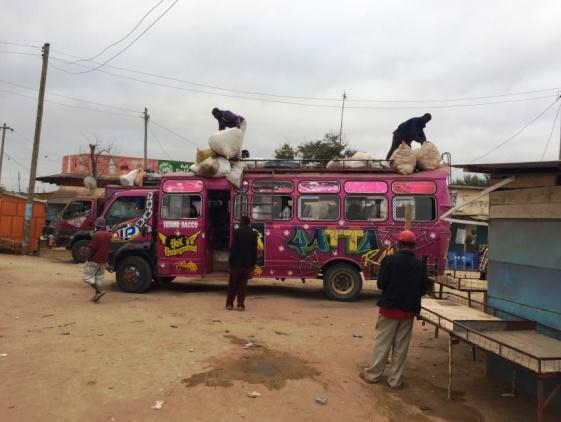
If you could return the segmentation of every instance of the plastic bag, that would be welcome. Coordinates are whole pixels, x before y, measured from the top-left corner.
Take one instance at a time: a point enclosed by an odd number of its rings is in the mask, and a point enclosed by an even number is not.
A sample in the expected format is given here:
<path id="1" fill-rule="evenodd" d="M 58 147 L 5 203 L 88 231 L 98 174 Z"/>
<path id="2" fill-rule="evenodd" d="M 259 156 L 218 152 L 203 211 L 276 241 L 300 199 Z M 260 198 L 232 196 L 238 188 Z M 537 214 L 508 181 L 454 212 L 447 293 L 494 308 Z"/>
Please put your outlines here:
<path id="1" fill-rule="evenodd" d="M 241 161 L 236 161 L 231 163 L 232 170 L 226 175 L 227 180 L 234 186 L 239 189 L 241 186 L 243 175 L 243 171 L 245 168 L 245 163 Z"/>
<path id="2" fill-rule="evenodd" d="M 230 128 L 214 133 L 209 139 L 209 145 L 212 150 L 219 155 L 229 159 L 237 157 L 240 152 L 243 141 L 244 133 L 241 129 L 235 128 Z"/>
<path id="3" fill-rule="evenodd" d="M 119 177 L 120 182 L 122 186 L 133 186 L 134 184 L 135 179 L 139 171 L 139 169 L 135 169 L 128 173 Z"/>
<path id="4" fill-rule="evenodd" d="M 417 161 L 417 167 L 422 170 L 433 170 L 438 168 L 440 163 L 440 154 L 437 148 L 433 143 L 429 141 L 425 141 L 420 148 L 413 151 L 416 157 Z"/>
<path id="5" fill-rule="evenodd" d="M 232 168 L 229 160 L 223 157 L 220 157 L 220 156 L 215 159 L 218 164 L 216 174 L 215 172 L 214 177 L 221 177 L 226 175 L 231 172 Z"/>
<path id="6" fill-rule="evenodd" d="M 199 166 L 198 174 L 202 176 L 211 177 L 215 175 L 218 170 L 219 162 L 214 158 L 209 157 L 201 162 Z"/>
<path id="7" fill-rule="evenodd" d="M 216 153 L 211 149 L 210 148 L 206 149 L 197 148 L 196 159 L 196 163 L 199 164 L 207 158 L 212 157 L 210 158 L 214 158 L 216 157 Z"/>
<path id="8" fill-rule="evenodd" d="M 416 165 L 416 157 L 409 146 L 405 143 L 402 142 L 400 146 L 395 150 L 390 158 L 392 168 L 396 169 L 400 173 L 406 175 L 411 174 L 414 172 Z"/>
<path id="9" fill-rule="evenodd" d="M 351 158 L 344 162 L 344 167 L 347 168 L 365 168 L 369 167 L 369 160 L 372 160 L 372 156 L 368 153 L 364 152 L 356 152 Z M 351 161 L 353 160 L 358 160 L 356 161 Z"/>

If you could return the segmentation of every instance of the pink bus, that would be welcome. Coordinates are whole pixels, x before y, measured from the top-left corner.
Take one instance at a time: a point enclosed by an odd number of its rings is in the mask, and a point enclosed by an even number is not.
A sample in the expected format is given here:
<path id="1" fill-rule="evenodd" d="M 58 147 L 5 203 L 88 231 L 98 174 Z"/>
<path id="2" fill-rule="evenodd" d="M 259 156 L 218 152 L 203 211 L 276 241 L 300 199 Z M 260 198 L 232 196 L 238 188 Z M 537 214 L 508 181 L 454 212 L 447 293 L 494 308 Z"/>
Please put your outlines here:
<path id="1" fill-rule="evenodd" d="M 159 189 L 139 189 L 117 192 L 106 205 L 103 213 L 113 234 L 113 252 L 109 268 L 115 271 L 118 286 L 126 292 L 145 292 L 153 281 L 168 282 L 177 277 L 202 278 L 223 278 L 228 273 L 228 253 L 231 236 L 242 215 L 249 215 L 253 229 L 259 231 L 259 252 L 256 278 L 296 279 L 321 279 L 327 296 L 333 300 L 352 301 L 359 296 L 364 282 L 375 279 L 382 259 L 395 251 L 399 232 L 404 229 L 406 203 L 411 205 L 412 229 L 417 235 L 416 255 L 425 261 L 430 271 L 440 273 L 444 271 L 450 234 L 450 223 L 440 220 L 439 216 L 452 207 L 447 188 L 447 168 L 404 176 L 387 170 L 363 169 L 274 169 L 257 168 L 245 170 L 241 188 L 235 188 L 224 178 L 205 178 L 192 175 L 163 175 Z"/>

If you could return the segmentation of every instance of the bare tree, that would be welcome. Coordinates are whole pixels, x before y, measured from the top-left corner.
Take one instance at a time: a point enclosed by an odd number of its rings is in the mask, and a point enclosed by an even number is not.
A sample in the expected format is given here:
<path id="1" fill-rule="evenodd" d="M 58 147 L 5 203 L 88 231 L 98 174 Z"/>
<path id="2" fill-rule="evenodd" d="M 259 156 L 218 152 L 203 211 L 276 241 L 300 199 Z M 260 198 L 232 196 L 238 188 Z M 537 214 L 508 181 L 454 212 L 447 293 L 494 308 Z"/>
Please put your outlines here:
<path id="1" fill-rule="evenodd" d="M 88 158 L 81 158 L 78 163 L 83 166 L 87 169 L 91 176 L 97 179 L 98 173 L 98 168 L 99 160 L 102 155 L 112 156 L 113 154 L 114 147 L 113 143 L 111 143 L 104 145 L 103 141 L 96 135 L 94 134 L 90 136 L 86 136 L 88 143 L 89 151 Z M 81 149 L 79 154 L 83 155 L 86 153 Z"/>

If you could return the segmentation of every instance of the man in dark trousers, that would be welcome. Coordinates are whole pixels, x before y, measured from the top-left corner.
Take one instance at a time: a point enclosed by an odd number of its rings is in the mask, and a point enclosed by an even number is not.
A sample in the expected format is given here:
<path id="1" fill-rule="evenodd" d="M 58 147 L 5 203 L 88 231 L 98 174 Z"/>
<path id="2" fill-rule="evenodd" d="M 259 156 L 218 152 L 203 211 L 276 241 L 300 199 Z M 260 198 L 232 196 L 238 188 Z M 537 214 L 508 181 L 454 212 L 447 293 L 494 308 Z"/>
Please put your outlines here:
<path id="1" fill-rule="evenodd" d="M 377 283 L 382 292 L 378 305 L 380 309 L 376 326 L 374 350 L 372 356 L 371 365 L 358 375 L 367 383 L 375 383 L 379 382 L 386 365 L 390 349 L 392 348 L 391 373 L 387 380 L 387 384 L 392 388 L 398 388 L 402 387 L 403 372 L 412 333 L 414 316 L 420 312 L 421 298 L 425 293 L 426 286 L 428 282 L 425 265 L 416 259 L 413 251 L 416 242 L 414 233 L 406 229 L 399 236 L 399 253 L 385 257 L 382 261 Z"/>
<path id="2" fill-rule="evenodd" d="M 233 128 L 235 127 L 241 129 L 245 132 L 247 127 L 247 123 L 245 119 L 241 116 L 235 114 L 228 110 L 221 110 L 217 108 L 212 108 L 212 114 L 218 121 L 219 126 L 219 130 L 224 130 L 227 128 Z"/>
<path id="3" fill-rule="evenodd" d="M 389 160 L 394 151 L 398 148 L 401 143 L 404 142 L 409 146 L 411 146 L 412 141 L 416 141 L 422 144 L 427 140 L 423 130 L 432 117 L 428 112 L 422 116 L 412 118 L 400 124 L 397 129 L 393 133 L 393 138 L 391 147 L 385 159 Z"/>
<path id="4" fill-rule="evenodd" d="M 106 231 L 106 221 L 103 217 L 99 217 L 94 221 L 95 232 L 89 246 L 90 251 L 88 260 L 84 266 L 83 281 L 95 290 L 95 294 L 90 301 L 97 302 L 105 293 L 101 288 L 106 264 L 111 250 L 111 234 Z"/>
<path id="5" fill-rule="evenodd" d="M 226 307 L 229 311 L 233 309 L 234 302 L 234 298 L 237 294 L 237 308 L 240 312 L 245 310 L 245 298 L 248 279 L 252 277 L 257 258 L 257 250 L 258 232 L 249 226 L 250 220 L 248 216 L 242 216 L 240 226 L 233 232 L 233 239 L 231 244 L 229 257 L 230 271 Z"/>

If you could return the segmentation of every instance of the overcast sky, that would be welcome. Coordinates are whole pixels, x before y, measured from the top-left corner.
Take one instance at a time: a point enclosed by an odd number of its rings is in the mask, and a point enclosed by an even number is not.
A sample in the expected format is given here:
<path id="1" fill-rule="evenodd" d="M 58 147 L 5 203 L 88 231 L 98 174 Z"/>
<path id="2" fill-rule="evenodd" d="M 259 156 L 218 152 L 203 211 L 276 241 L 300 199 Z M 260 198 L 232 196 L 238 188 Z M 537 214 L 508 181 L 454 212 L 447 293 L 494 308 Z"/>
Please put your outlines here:
<path id="1" fill-rule="evenodd" d="M 0 40 L 38 46 L 51 43 L 51 58 L 47 81 L 47 100 L 100 110 L 109 113 L 45 103 L 38 175 L 60 173 L 62 156 L 83 151 L 94 136 L 114 145 L 120 155 L 143 156 L 143 122 L 139 115 L 146 105 L 153 121 L 191 141 L 184 140 L 150 123 L 149 158 L 193 161 L 196 145 L 204 146 L 217 125 L 209 111 L 215 106 L 243 115 L 248 122 L 245 145 L 255 157 L 272 157 L 274 149 L 286 141 L 293 145 L 339 130 L 342 103 L 333 100 L 348 92 L 342 133 L 351 146 L 383 159 L 391 142 L 391 133 L 400 122 L 428 111 L 434 115 L 425 132 L 441 151 L 451 151 L 454 163 L 468 163 L 509 138 L 555 101 L 561 71 L 561 2 L 557 1 L 357 1 L 203 1 L 181 0 L 144 35 L 109 65 L 231 90 L 262 93 L 254 94 L 217 90 L 125 71 L 105 66 L 96 71 L 80 74 L 91 62 L 72 65 L 64 61 L 76 60 L 66 54 L 88 59 L 127 34 L 158 0 L 60 0 L 54 1 L 2 0 L 2 26 Z M 41 53 L 38 49 L 0 43 L 0 124 L 5 122 L 16 130 L 7 134 L 1 184 L 11 188 L 17 187 L 17 171 L 22 171 L 22 185 L 27 186 L 37 101 L 13 93 L 36 97 L 42 60 L 36 55 L 6 54 L 10 52 Z M 540 161 L 557 111 L 556 103 L 537 121 L 503 147 L 478 162 Z M 148 16 L 134 34 L 96 59 L 100 64 L 122 49 L 174 2 L 166 0 Z M 543 91 L 502 97 L 448 102 L 363 102 L 355 100 L 446 100 L 536 91 Z M 559 130 L 557 125 L 545 159 L 557 159 L 559 149 Z M 53 95 L 63 95 L 107 105 L 99 106 Z M 324 98 L 312 100 L 291 97 Z M 29 90 L 6 82 L 35 89 Z M 500 104 L 474 105 L 491 102 Z"/>

